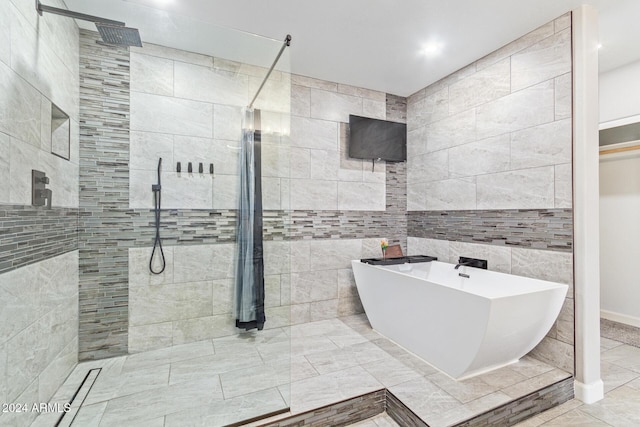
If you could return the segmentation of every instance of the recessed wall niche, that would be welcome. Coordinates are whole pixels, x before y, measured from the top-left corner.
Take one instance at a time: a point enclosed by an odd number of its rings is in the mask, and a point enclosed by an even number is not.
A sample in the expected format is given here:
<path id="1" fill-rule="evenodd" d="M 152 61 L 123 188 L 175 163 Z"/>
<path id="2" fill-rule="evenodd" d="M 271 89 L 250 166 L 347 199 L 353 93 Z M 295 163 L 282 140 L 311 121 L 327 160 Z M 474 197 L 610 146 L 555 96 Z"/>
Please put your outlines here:
<path id="1" fill-rule="evenodd" d="M 69 160 L 70 158 L 70 120 L 68 115 L 53 103 L 51 105 L 51 153 L 64 159 Z"/>

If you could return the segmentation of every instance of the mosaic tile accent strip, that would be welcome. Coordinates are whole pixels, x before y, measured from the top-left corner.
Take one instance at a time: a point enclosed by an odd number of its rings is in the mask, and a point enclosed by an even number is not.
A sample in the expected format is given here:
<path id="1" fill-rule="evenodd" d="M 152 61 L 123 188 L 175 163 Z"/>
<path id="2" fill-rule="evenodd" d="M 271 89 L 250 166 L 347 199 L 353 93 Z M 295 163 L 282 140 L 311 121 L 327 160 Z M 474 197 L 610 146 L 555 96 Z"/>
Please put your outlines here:
<path id="1" fill-rule="evenodd" d="M 408 216 L 408 224 L 407 228 L 408 236 L 454 241 L 521 247 L 567 252 L 572 252 L 573 232 L 572 209 L 515 209 L 511 210 L 437 211 L 409 211 Z"/>
<path id="2" fill-rule="evenodd" d="M 129 48 L 105 45 L 100 42 L 98 33 L 80 30 L 80 222 L 79 227 L 80 285 L 79 356 L 80 360 L 105 358 L 127 353 L 128 309 L 128 253 L 122 241 L 123 234 L 132 229 L 129 218 L 121 212 L 128 207 L 129 191 Z"/>
<path id="3" fill-rule="evenodd" d="M 406 123 L 407 119 L 407 98 L 395 95 L 390 94 L 386 94 L 386 119 L 392 121 Z"/>
<path id="4" fill-rule="evenodd" d="M 357 397 L 333 404 L 300 414 L 278 421 L 261 425 L 260 427 L 286 427 L 297 426 L 334 427 L 347 426 L 368 419 L 385 411 L 386 390 L 383 389 Z"/>
<path id="5" fill-rule="evenodd" d="M 407 184 L 406 162 L 391 163 L 389 161 L 386 165 L 386 213 L 387 222 L 382 230 L 388 233 L 380 232 L 376 236 L 387 235 L 391 244 L 400 244 L 403 249 L 403 253 L 407 254 Z"/>
<path id="6" fill-rule="evenodd" d="M 394 239 L 406 241 L 406 217 L 398 208 L 398 212 L 364 211 L 264 211 L 264 240 L 339 239 L 357 239 L 382 236 L 398 236 Z M 168 246 L 181 245 L 228 243 L 236 241 L 236 210 L 163 210 L 161 216 L 163 244 Z M 137 210 L 123 210 L 118 218 L 111 218 L 110 227 L 114 230 L 123 229 L 121 235 L 113 240 L 112 244 L 128 248 L 150 246 L 155 232 L 153 214 L 151 210 Z M 91 214 L 83 212 L 82 216 Z"/>
<path id="7" fill-rule="evenodd" d="M 18 205 L 0 205 L 0 274 L 35 263 L 78 249 L 78 209 L 70 208 L 57 208 L 47 209 Z"/>
<path id="8" fill-rule="evenodd" d="M 485 413 L 458 424 L 454 427 L 475 427 L 494 426 L 498 425 L 503 426 L 512 426 L 543 412 L 551 408 L 559 405 L 573 398 L 574 394 L 573 377 L 568 378 L 523 397 L 515 400 Z"/>

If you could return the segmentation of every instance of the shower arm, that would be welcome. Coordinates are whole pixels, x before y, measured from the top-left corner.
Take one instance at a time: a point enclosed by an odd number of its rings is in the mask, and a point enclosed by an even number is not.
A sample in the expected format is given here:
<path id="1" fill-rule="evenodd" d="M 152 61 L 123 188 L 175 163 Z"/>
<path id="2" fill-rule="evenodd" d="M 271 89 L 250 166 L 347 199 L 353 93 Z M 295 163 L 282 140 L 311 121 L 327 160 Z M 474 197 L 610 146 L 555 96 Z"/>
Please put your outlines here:
<path id="1" fill-rule="evenodd" d="M 76 12 L 71 11 L 64 9 L 53 7 L 41 4 L 40 0 L 36 0 L 36 8 L 40 16 L 45 12 L 64 16 L 91 22 L 124 27 L 126 23 L 119 21 L 111 20 L 99 17 Z"/>
<path id="2" fill-rule="evenodd" d="M 268 71 L 265 77 L 248 107 L 252 108 L 256 100 L 267 81 L 276 65 L 284 51 L 286 47 L 290 46 L 291 39 L 291 35 L 287 35 L 280 50 L 271 66 Z"/>

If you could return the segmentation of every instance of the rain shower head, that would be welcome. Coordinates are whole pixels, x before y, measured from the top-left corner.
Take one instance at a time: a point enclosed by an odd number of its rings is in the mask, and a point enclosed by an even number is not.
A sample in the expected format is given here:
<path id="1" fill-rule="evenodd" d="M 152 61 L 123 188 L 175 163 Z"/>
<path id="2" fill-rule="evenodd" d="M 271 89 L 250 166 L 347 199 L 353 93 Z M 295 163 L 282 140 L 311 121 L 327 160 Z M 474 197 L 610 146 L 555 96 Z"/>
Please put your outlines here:
<path id="1" fill-rule="evenodd" d="M 41 16 L 45 12 L 50 13 L 91 22 L 95 24 L 104 42 L 112 45 L 129 46 L 134 46 L 143 47 L 138 29 L 126 27 L 124 22 L 116 21 L 59 8 L 44 5 L 40 4 L 40 0 L 36 0 L 36 9 Z"/>
<path id="2" fill-rule="evenodd" d="M 143 47 L 138 29 L 121 26 L 112 25 L 98 22 L 94 22 L 104 42 L 109 44 L 127 46 L 132 46 Z"/>

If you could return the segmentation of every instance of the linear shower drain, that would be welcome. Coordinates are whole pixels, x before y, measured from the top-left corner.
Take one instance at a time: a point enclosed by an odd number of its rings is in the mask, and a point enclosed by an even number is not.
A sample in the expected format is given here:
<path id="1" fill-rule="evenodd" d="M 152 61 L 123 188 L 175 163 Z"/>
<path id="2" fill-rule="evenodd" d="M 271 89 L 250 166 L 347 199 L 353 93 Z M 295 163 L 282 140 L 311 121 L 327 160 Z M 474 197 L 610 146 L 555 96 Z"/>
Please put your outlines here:
<path id="1" fill-rule="evenodd" d="M 69 402 L 70 408 L 68 411 L 63 413 L 55 425 L 55 427 L 70 427 L 77 416 L 79 410 L 94 384 L 102 368 L 97 368 L 89 370 L 89 371 Z"/>

